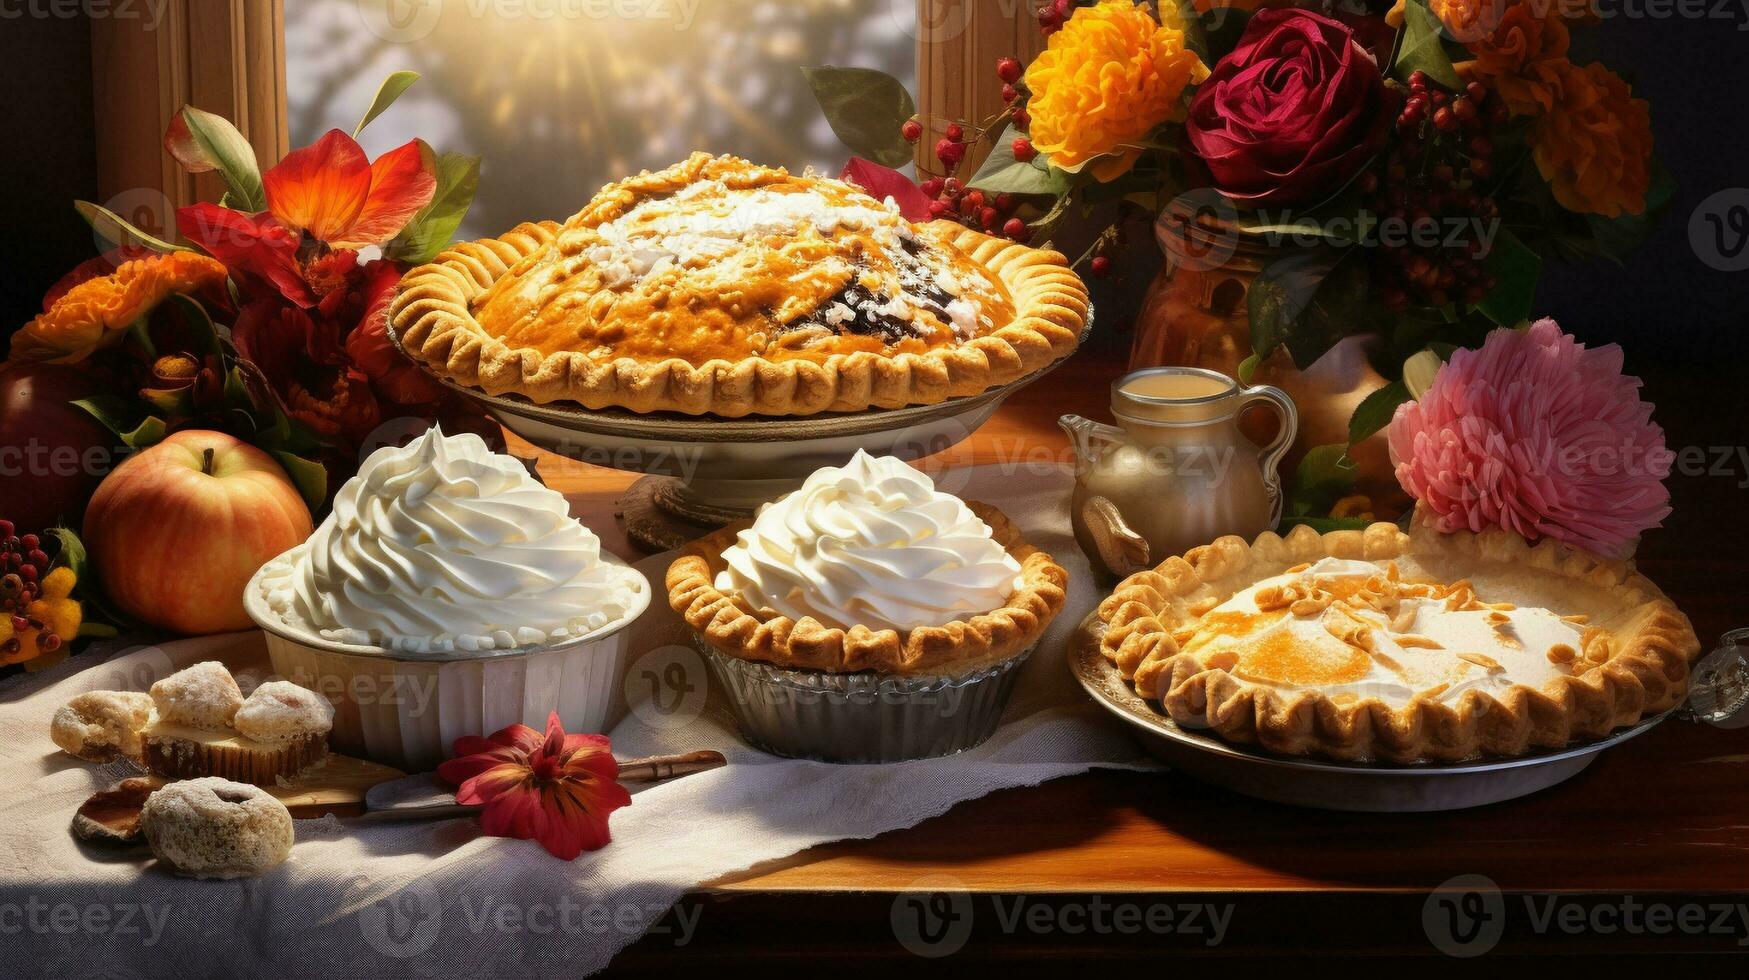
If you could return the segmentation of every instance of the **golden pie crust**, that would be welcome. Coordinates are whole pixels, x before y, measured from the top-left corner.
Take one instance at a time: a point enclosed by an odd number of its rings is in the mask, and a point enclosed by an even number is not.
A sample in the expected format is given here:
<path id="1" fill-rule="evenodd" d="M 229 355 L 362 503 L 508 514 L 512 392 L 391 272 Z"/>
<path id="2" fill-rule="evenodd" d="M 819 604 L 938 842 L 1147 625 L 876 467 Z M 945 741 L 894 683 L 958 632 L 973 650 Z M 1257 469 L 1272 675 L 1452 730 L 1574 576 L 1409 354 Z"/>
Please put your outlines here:
<path id="1" fill-rule="evenodd" d="M 1035 645 L 1066 602 L 1067 572 L 1047 553 L 1026 543 L 1012 524 L 997 508 L 969 500 L 967 504 L 991 529 L 994 538 L 1021 564 L 1021 584 L 1003 607 L 962 621 L 900 632 L 857 626 L 847 630 L 827 626 L 807 616 L 798 622 L 770 611 L 753 608 L 737 593 L 725 593 L 713 584 L 725 565 L 721 555 L 752 522 L 744 520 L 691 543 L 671 565 L 665 579 L 672 608 L 717 651 L 746 660 L 835 673 L 866 671 L 894 675 L 959 675 L 1020 655 Z"/>
<path id="2" fill-rule="evenodd" d="M 572 401 L 591 409 L 614 407 L 693 414 L 791 416 L 932 404 L 1016 381 L 1072 353 L 1088 325 L 1088 292 L 1062 255 L 988 236 L 947 221 L 911 225 L 845 183 L 756 166 L 739 159 L 698 154 L 678 165 L 611 184 L 565 224 L 527 223 L 498 238 L 457 245 L 403 277 L 389 314 L 404 350 L 442 377 L 496 395 L 516 393 L 538 403 Z M 660 256 L 626 245 L 628 232 L 722 219 L 725 228 L 741 229 L 742 216 L 699 218 L 701 209 L 732 207 L 731 194 L 759 194 L 761 202 L 789 202 L 803 216 L 793 232 L 758 223 L 727 249 L 709 235 L 688 234 L 684 251 Z M 943 304 L 948 297 L 968 301 L 976 323 L 947 322 Z M 835 214 L 850 214 L 847 225 L 829 226 Z M 895 301 L 904 317 L 884 312 Z"/>
<path id="3" fill-rule="evenodd" d="M 1549 539 L 1534 545 L 1503 530 L 1448 535 L 1416 522 L 1409 533 L 1384 522 L 1365 529 L 1318 533 L 1302 525 L 1283 538 L 1267 532 L 1251 544 L 1231 535 L 1129 577 L 1097 609 L 1102 652 L 1143 697 L 1158 701 L 1181 727 L 1212 731 L 1227 740 L 1290 755 L 1319 755 L 1345 761 L 1460 761 L 1480 754 L 1510 756 L 1599 737 L 1681 703 L 1699 642 L 1689 621 L 1653 584 L 1624 563 L 1577 552 Z M 1328 696 L 1312 686 L 1278 687 L 1239 678 L 1218 653 L 1181 653 L 1178 644 L 1215 606 L 1258 583 L 1327 557 L 1401 566 L 1403 580 L 1473 587 L 1475 594 L 1584 619 L 1587 642 L 1570 675 L 1559 675 L 1538 688 L 1519 683 L 1494 693 L 1471 689 L 1446 702 L 1418 695 L 1399 707 L 1374 697 Z"/>

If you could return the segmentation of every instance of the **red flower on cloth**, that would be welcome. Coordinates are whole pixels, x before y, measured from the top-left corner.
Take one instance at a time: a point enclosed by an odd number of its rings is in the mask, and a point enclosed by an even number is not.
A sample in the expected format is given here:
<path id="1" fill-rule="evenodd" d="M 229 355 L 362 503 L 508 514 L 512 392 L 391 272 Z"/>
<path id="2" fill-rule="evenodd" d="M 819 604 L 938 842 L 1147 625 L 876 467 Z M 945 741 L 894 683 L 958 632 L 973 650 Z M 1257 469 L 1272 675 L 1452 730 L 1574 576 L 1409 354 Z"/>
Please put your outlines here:
<path id="1" fill-rule="evenodd" d="M 481 827 L 488 835 L 538 840 L 553 856 L 572 861 L 584 850 L 597 850 L 610 842 L 609 817 L 613 810 L 631 803 L 630 795 L 618 781 L 618 766 L 605 735 L 566 734 L 556 712 L 550 714 L 544 734 L 526 725 L 512 725 L 487 738 L 468 736 L 455 741 L 455 758 L 439 766 L 438 777 L 458 786 L 457 803 L 482 806 Z"/>

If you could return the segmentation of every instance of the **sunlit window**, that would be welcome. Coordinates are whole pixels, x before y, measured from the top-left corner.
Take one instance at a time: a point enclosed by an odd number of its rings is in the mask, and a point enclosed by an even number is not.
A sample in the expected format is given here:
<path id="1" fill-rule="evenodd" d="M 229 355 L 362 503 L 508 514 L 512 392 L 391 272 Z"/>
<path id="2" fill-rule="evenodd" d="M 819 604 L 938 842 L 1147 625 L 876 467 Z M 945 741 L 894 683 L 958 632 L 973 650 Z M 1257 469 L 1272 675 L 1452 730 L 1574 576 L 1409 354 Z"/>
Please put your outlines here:
<path id="1" fill-rule="evenodd" d="M 566 218 L 603 184 L 644 168 L 662 167 L 697 149 L 734 153 L 765 163 L 837 170 L 848 155 L 823 120 L 799 68 L 807 64 L 878 66 L 911 84 L 915 74 L 915 0 L 324 0 L 301 0 L 286 7 L 290 143 L 307 145 L 331 127 L 352 128 L 384 75 L 399 68 L 419 71 L 423 79 L 365 132 L 363 143 L 373 155 L 419 135 L 444 150 L 481 155 L 485 161 L 478 197 L 461 234 L 472 236 L 499 233 L 523 220 Z"/>

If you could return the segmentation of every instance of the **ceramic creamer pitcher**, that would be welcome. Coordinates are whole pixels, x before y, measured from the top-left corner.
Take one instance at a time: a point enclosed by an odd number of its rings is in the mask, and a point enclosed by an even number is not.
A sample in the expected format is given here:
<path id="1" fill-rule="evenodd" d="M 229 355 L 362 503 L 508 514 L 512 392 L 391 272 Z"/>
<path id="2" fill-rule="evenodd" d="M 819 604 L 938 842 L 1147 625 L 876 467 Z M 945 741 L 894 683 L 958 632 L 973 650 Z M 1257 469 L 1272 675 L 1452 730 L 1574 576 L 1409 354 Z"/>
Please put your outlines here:
<path id="1" fill-rule="evenodd" d="M 1078 542 L 1098 570 L 1120 578 L 1230 533 L 1250 539 L 1279 523 L 1283 497 L 1277 466 L 1298 431 L 1295 403 L 1281 390 L 1268 386 L 1243 388 L 1221 372 L 1196 368 L 1166 367 L 1135 371 L 1112 384 L 1110 404 L 1118 426 L 1104 425 L 1076 415 L 1064 415 L 1059 422 L 1071 439 L 1078 457 L 1076 484 L 1071 503 L 1072 522 Z M 1281 424 L 1275 438 L 1262 450 L 1240 433 L 1238 416 L 1252 405 L 1268 405 L 1281 415 Z"/>

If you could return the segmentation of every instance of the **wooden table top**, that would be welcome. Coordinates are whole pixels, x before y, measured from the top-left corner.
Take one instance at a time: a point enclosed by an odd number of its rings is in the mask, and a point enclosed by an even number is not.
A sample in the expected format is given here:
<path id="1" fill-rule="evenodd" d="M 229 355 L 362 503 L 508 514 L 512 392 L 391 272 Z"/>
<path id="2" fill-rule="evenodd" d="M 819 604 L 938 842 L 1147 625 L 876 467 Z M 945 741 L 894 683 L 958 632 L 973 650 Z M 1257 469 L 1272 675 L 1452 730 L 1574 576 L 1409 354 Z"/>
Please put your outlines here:
<path id="1" fill-rule="evenodd" d="M 718 939 L 744 954 L 770 915 L 833 919 L 832 902 L 884 916 L 894 893 L 940 888 L 1035 896 L 1245 894 L 1267 896 L 1276 917 L 1349 921 L 1345 897 L 1379 902 L 1392 895 L 1417 916 L 1426 893 L 1458 875 L 1483 874 L 1504 891 L 1695 895 L 1749 890 L 1749 729 L 1723 729 L 1672 720 L 1612 751 L 1567 784 L 1519 800 L 1454 813 L 1385 815 L 1320 812 L 1255 801 L 1175 774 L 1094 773 L 992 794 L 911 828 L 869 840 L 824 845 L 716 883 L 701 893 L 714 917 L 738 924 Z M 1707 447 L 1709 464 L 1671 478 L 1675 514 L 1641 546 L 1639 565 L 1689 613 L 1708 651 L 1725 630 L 1743 623 L 1743 529 L 1749 495 L 1749 460 L 1712 466 L 1716 444 L 1733 439 L 1729 393 L 1709 394 L 1684 384 L 1681 371 L 1642 369 L 1672 447 Z M 955 463 L 993 463 L 1021 451 L 1067 451 L 1055 418 L 1068 411 L 1106 419 L 1106 387 L 1122 368 L 1111 356 L 1079 355 L 1043 383 L 1018 393 L 989 423 L 949 454 Z M 612 523 L 613 501 L 633 476 L 543 455 L 541 473 L 623 555 L 637 555 Z M 647 938 L 626 965 L 661 963 L 662 941 Z M 868 943 L 892 945 L 891 929 L 876 928 Z M 1749 916 L 1738 936 L 1749 942 Z"/>

